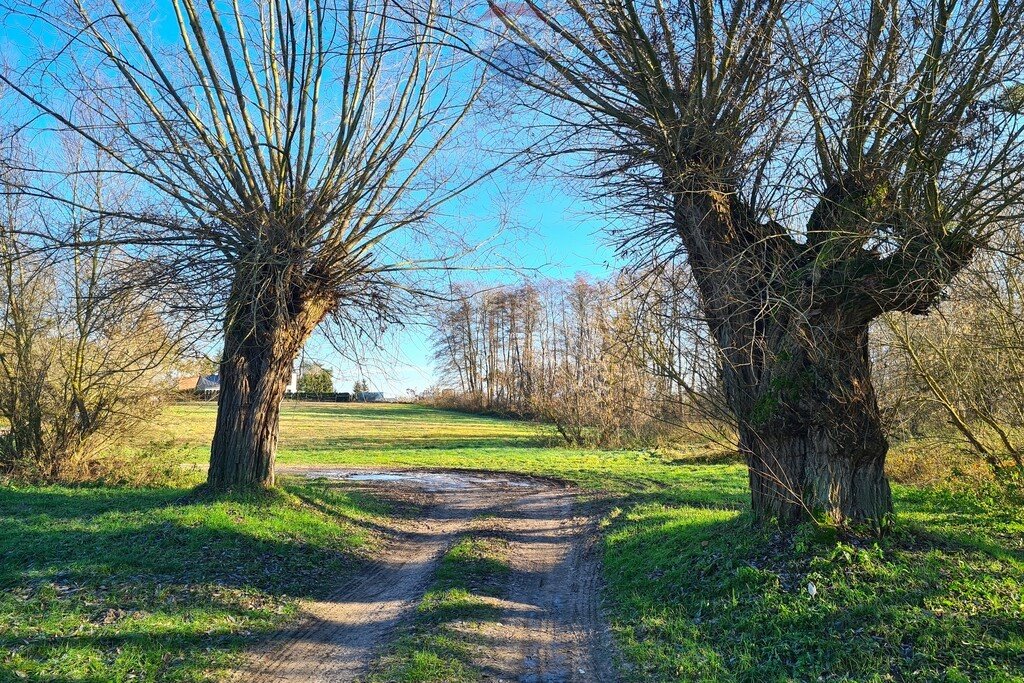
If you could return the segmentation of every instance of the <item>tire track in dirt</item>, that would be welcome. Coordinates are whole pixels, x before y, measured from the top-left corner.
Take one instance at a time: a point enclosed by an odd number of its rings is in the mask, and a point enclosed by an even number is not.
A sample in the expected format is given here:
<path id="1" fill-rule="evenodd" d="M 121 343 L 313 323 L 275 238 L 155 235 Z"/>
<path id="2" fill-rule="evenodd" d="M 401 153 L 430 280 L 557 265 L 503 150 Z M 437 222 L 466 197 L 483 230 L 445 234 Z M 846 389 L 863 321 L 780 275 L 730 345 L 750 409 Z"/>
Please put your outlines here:
<path id="1" fill-rule="evenodd" d="M 496 624 L 484 624 L 484 631 L 494 643 L 508 643 L 505 647 L 495 648 L 482 660 L 483 667 L 494 679 L 531 683 L 610 682 L 616 680 L 610 635 L 604 625 L 599 609 L 600 563 L 596 517 L 582 513 L 573 490 L 549 488 L 518 499 L 496 518 L 490 533 L 510 541 L 506 556 L 513 571 L 503 618 Z"/>
<path id="2" fill-rule="evenodd" d="M 345 481 L 371 492 L 400 493 L 426 506 L 418 520 L 396 523 L 393 537 L 371 568 L 339 586 L 328 599 L 307 603 L 297 624 L 273 636 L 247 655 L 231 680 L 261 683 L 336 682 L 356 681 L 393 637 L 398 626 L 408 619 L 430 584 L 442 556 L 465 532 L 483 532 L 505 538 L 509 543 L 508 560 L 513 569 L 501 620 L 482 627 L 492 646 L 483 651 L 478 666 L 493 679 L 531 683 L 615 682 L 609 637 L 599 612 L 600 568 L 595 517 L 581 514 L 575 491 L 548 482 L 489 474 L 449 472 L 387 472 L 320 468 L 290 472 Z"/>

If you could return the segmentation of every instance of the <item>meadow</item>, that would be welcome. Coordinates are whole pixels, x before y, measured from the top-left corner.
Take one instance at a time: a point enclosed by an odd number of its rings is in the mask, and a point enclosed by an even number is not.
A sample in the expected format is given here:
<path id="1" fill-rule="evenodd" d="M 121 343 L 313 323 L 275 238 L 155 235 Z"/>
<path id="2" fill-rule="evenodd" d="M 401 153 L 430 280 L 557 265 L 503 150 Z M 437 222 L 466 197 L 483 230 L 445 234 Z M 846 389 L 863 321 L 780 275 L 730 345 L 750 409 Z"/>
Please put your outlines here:
<path id="1" fill-rule="evenodd" d="M 439 411 L 413 405 L 285 404 L 282 412 L 280 464 L 477 469 L 553 477 L 582 487 L 603 518 L 604 605 L 617 646 L 624 681 L 1024 681 L 1024 518 L 1018 507 L 982 493 L 943 487 L 895 486 L 897 515 L 893 531 L 882 540 L 842 536 L 827 527 L 806 526 L 793 533 L 752 525 L 747 509 L 745 468 L 734 459 L 710 460 L 706 444 L 694 443 L 671 453 L 565 449 L 547 426 Z M 338 484 L 284 477 L 278 490 L 265 494 L 210 496 L 198 487 L 213 425 L 213 404 L 179 404 L 119 450 L 119 454 L 172 475 L 143 486 L 0 486 L 0 681 L 218 681 L 240 650 L 294 617 L 300 600 L 321 596 L 326 579 L 359 570 L 381 542 L 381 521 L 417 511 L 400 501 L 358 494 Z M 457 545 L 425 604 L 466 579 L 453 569 L 473 548 L 469 539 L 462 555 Z M 382 680 L 446 680 L 437 670 L 391 661 Z M 419 644 L 415 631 L 390 656 L 415 661 Z"/>

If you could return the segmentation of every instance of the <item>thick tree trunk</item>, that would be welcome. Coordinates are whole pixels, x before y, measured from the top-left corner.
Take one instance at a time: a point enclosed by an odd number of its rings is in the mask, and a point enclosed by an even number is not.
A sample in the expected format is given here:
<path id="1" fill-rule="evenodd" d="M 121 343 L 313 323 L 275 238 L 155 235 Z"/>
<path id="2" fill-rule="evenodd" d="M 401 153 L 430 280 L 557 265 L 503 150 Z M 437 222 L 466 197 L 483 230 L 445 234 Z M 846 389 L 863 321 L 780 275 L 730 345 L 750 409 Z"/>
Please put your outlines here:
<path id="1" fill-rule="evenodd" d="M 217 420 L 211 450 L 208 485 L 215 489 L 270 487 L 274 485 L 274 463 L 278 438 L 280 406 L 300 344 L 293 343 L 296 336 L 283 329 L 254 330 L 241 324 L 227 325 L 223 358 L 221 365 Z"/>
<path id="2" fill-rule="evenodd" d="M 753 510 L 756 518 L 762 520 L 776 518 L 786 524 L 813 517 L 824 518 L 839 524 L 864 523 L 876 528 L 883 528 L 892 509 L 889 485 L 883 468 L 887 446 L 884 441 L 872 441 L 850 448 L 848 440 L 824 425 L 810 425 L 805 428 L 776 433 L 749 429 L 741 430 L 741 447 L 747 456 Z"/>
<path id="3" fill-rule="evenodd" d="M 866 326 L 847 331 L 839 324 L 817 327 L 812 334 L 778 334 L 776 349 L 766 354 L 754 386 L 732 387 L 740 419 L 740 446 L 747 459 L 753 509 L 758 520 L 774 518 L 788 524 L 812 517 L 840 524 L 867 524 L 879 530 L 885 527 L 892 509 L 890 488 L 883 468 L 888 447 L 871 381 Z M 740 375 L 751 376 L 746 372 L 727 373 L 735 383 Z"/>

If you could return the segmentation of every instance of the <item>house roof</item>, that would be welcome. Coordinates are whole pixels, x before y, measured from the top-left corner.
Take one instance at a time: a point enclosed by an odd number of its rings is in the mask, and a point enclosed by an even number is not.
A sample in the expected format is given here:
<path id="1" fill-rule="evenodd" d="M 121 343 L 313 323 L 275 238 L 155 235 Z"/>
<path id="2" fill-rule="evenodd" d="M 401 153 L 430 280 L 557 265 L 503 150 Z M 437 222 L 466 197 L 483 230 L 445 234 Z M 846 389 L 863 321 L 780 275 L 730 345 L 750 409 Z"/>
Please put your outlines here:
<path id="1" fill-rule="evenodd" d="M 190 391 L 195 390 L 201 377 L 197 376 L 191 376 L 189 377 L 183 377 L 178 379 L 177 387 L 179 391 Z"/>
<path id="2" fill-rule="evenodd" d="M 211 375 L 200 377 L 197 384 L 196 389 L 210 391 L 219 390 L 220 386 L 219 374 L 211 374 Z"/>

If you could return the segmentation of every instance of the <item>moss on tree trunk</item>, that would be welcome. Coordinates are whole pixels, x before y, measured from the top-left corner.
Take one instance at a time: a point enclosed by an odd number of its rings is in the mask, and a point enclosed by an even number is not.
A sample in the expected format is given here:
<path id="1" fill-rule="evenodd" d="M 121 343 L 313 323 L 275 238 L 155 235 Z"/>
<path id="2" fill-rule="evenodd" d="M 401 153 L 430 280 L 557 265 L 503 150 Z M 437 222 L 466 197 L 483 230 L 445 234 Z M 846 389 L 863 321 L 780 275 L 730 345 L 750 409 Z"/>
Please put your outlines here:
<path id="1" fill-rule="evenodd" d="M 753 512 L 759 520 L 776 519 L 788 524 L 813 517 L 839 524 L 867 524 L 879 531 L 886 526 L 892 507 L 890 488 L 883 468 L 888 447 L 871 381 L 867 326 L 849 327 L 837 322 L 818 325 L 809 333 L 805 324 L 795 334 L 785 330 L 767 330 L 766 339 L 780 340 L 773 349 L 765 353 L 760 364 L 725 373 L 739 421 L 740 447 L 748 463 Z M 745 379 L 746 386 L 735 386 Z"/>

